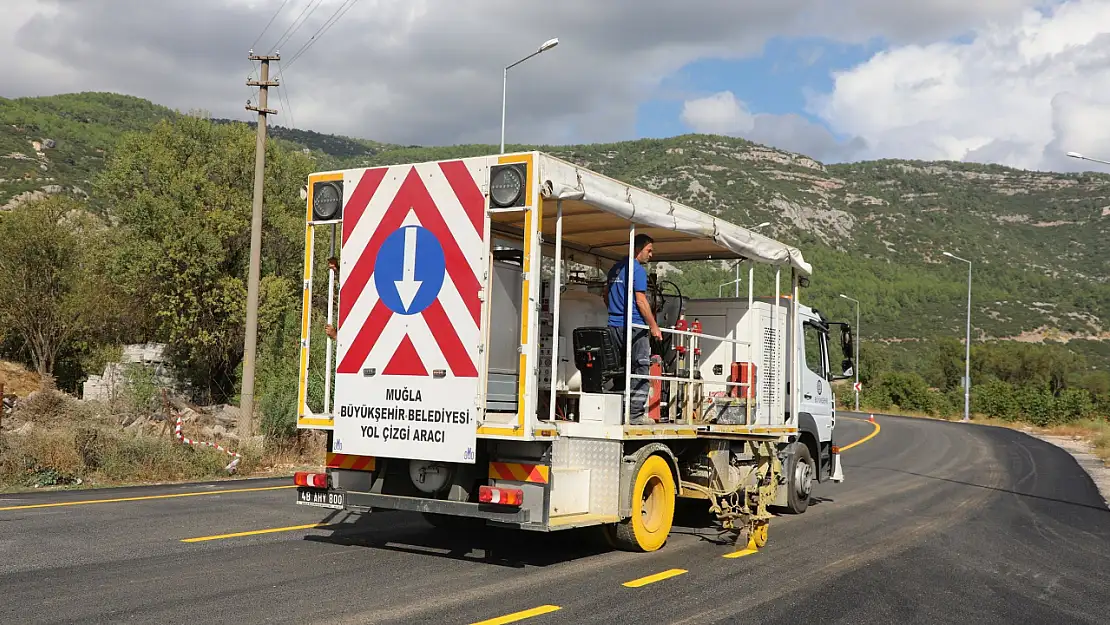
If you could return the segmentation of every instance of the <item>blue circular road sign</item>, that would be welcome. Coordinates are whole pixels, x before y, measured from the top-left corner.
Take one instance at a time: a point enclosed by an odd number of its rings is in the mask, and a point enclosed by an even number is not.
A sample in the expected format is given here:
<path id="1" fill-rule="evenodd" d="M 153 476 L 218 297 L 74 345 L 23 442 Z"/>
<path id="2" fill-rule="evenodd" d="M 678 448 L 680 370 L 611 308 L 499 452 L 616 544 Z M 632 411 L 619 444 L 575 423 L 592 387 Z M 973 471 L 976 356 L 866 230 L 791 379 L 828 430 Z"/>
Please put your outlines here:
<path id="1" fill-rule="evenodd" d="M 405 315 L 419 314 L 434 302 L 441 291 L 446 271 L 444 250 L 436 237 L 430 230 L 420 226 L 411 225 L 401 227 L 392 233 L 383 241 L 376 258 L 374 272 L 375 285 L 380 299 L 394 313 Z"/>

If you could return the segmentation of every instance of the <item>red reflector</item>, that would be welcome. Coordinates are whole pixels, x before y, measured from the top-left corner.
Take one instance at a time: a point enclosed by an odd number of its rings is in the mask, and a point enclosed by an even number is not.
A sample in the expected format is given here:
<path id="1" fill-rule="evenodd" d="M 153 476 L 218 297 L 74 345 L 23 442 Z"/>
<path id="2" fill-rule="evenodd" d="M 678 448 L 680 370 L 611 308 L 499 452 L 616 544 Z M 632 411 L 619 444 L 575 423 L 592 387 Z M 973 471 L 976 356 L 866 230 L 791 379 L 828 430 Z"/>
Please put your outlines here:
<path id="1" fill-rule="evenodd" d="M 839 447 L 834 445 L 833 447 L 832 445 L 832 454 L 834 455 L 839 454 Z"/>
<path id="2" fill-rule="evenodd" d="M 328 484 L 328 477 L 326 473 L 296 472 L 294 476 L 295 485 L 300 486 L 320 488 L 327 488 Z"/>
<path id="3" fill-rule="evenodd" d="M 480 486 L 479 491 L 479 502 L 511 506 L 520 506 L 523 502 L 523 491 L 519 489 L 500 488 L 487 486 Z"/>

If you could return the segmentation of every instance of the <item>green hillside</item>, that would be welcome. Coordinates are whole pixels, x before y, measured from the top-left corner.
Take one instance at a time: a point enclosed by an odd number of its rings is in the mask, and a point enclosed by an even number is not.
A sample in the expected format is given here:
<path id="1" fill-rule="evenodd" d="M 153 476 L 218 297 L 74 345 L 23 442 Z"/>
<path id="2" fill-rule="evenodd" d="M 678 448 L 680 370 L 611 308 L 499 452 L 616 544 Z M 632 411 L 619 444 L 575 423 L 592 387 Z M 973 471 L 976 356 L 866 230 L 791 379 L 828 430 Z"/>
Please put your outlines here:
<path id="1" fill-rule="evenodd" d="M 816 269 L 805 299 L 833 317 L 854 317 L 853 305 L 837 296 L 843 292 L 862 301 L 864 338 L 890 340 L 909 350 L 919 340 L 942 336 L 962 337 L 966 302 L 966 265 L 941 256 L 942 249 L 975 261 L 973 323 L 977 338 L 1071 339 L 1070 347 L 1099 363 L 1110 359 L 1105 339 L 1110 311 L 1110 260 L 1104 252 L 1110 226 L 1110 176 L 1029 172 L 997 166 L 893 160 L 826 166 L 809 158 L 736 139 L 701 134 L 599 145 L 549 146 L 541 149 L 744 225 L 773 222 L 764 232 L 800 248 Z M 137 98 L 106 93 L 88 93 L 0 101 L 0 207 L 15 208 L 21 194 L 59 192 L 84 194 L 125 131 L 144 130 L 179 113 Z M 430 148 L 395 146 L 371 141 L 275 127 L 270 134 L 288 149 L 310 152 L 319 169 L 417 161 L 493 152 L 496 147 L 479 145 Z M 684 281 L 690 294 L 716 294 L 718 284 L 733 279 L 728 267 L 704 265 L 685 269 Z M 40 145 L 52 138 L 53 149 Z"/>
<path id="2" fill-rule="evenodd" d="M 945 250 L 974 261 L 973 325 L 978 338 L 1026 337 L 1032 339 L 1104 336 L 1110 304 L 1110 259 L 1100 252 L 1099 243 L 1110 234 L 1110 176 L 1026 172 L 997 166 L 886 161 L 827 167 L 811 159 L 737 139 L 697 134 L 664 139 L 581 146 L 546 146 L 540 149 L 744 225 L 772 222 L 764 232 L 800 248 L 816 269 L 806 300 L 837 316 L 855 315 L 850 303 L 837 297 L 841 292 L 861 300 L 867 337 L 911 339 L 963 333 L 966 308 L 966 265 L 940 255 Z M 447 148 L 391 149 L 366 158 L 341 160 L 347 165 L 399 163 L 489 152 L 489 146 L 463 146 Z M 699 267 L 686 272 L 693 294 L 710 295 L 733 276 L 726 268 Z"/>

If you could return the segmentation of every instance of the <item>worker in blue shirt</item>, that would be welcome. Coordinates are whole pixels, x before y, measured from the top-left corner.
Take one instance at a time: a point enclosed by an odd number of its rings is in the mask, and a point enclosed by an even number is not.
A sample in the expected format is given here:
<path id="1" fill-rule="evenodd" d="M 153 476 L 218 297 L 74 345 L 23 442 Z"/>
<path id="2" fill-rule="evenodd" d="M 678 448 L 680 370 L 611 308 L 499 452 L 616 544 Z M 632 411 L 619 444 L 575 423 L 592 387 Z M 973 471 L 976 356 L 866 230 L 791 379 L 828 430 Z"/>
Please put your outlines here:
<path id="1" fill-rule="evenodd" d="M 647 274 L 644 266 L 653 256 L 653 239 L 645 234 L 639 234 L 634 238 L 635 263 L 631 263 L 627 256 L 611 268 L 608 273 L 608 330 L 612 343 L 619 348 L 622 360 L 626 349 L 627 278 L 629 265 L 633 265 L 632 276 L 635 305 L 632 309 L 632 325 L 645 325 L 650 329 L 632 328 L 632 375 L 648 375 L 650 368 L 650 344 L 649 335 L 661 340 L 662 336 L 647 298 Z M 648 425 L 654 422 L 645 413 L 649 384 L 648 379 L 631 379 L 631 401 L 630 416 L 632 425 Z M 618 383 L 619 390 L 623 391 L 623 378 Z"/>

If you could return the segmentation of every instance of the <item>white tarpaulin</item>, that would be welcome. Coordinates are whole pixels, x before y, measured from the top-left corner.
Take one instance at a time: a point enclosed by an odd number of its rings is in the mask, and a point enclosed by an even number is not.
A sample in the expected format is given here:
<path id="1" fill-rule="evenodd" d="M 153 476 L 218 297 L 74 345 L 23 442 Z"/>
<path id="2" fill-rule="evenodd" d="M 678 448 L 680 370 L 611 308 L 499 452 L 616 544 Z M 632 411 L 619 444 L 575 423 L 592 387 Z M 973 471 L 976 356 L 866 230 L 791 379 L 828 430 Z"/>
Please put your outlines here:
<path id="1" fill-rule="evenodd" d="M 812 273 L 812 268 L 798 249 L 670 200 L 551 156 L 539 153 L 538 169 L 544 199 L 581 202 L 638 225 L 681 233 L 697 239 L 706 239 L 739 256 L 759 262 L 777 265 L 789 265 L 805 276 Z M 617 240 L 607 241 L 604 247 L 613 248 Z"/>

